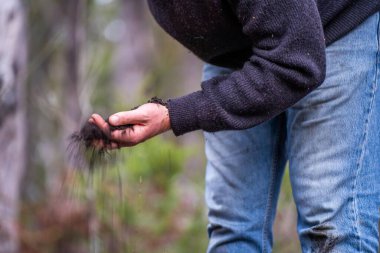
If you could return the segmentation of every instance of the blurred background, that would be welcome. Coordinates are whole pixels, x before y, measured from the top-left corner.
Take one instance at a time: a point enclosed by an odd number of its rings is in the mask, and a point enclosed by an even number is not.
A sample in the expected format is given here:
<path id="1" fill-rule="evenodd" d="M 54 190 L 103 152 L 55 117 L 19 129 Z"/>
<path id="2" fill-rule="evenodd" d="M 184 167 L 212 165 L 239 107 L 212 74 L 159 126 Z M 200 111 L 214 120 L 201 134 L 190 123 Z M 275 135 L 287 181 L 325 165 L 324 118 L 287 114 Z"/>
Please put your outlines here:
<path id="1" fill-rule="evenodd" d="M 113 152 L 114 161 L 103 165 L 91 172 L 71 168 L 67 161 L 68 136 L 80 127 L 94 111 L 106 117 L 115 112 L 132 108 L 155 96 L 166 99 L 182 95 L 199 89 L 201 76 L 202 62 L 163 32 L 154 22 L 144 0 L 35 0 L 31 1 L 13 0 L 1 0 L 0 8 L 0 252 L 45 253 L 115 252 L 184 253 L 205 252 L 207 245 L 207 210 L 204 203 L 204 169 L 206 164 L 203 148 L 203 137 L 200 131 L 176 138 L 170 133 L 155 138 L 136 147 Z M 287 172 L 284 178 L 275 225 L 275 241 L 274 252 L 300 252 L 296 231 L 296 213 Z"/>

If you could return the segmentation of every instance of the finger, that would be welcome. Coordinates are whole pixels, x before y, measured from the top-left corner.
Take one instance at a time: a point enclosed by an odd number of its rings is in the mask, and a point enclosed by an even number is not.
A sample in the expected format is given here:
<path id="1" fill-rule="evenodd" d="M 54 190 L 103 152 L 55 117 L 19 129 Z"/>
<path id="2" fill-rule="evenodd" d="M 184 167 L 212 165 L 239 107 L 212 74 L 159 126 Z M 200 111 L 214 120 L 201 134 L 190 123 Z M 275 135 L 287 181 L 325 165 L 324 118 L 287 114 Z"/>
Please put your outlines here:
<path id="1" fill-rule="evenodd" d="M 116 140 L 122 142 L 128 141 L 133 133 L 133 127 L 130 128 L 121 130 L 115 130 L 111 132 L 111 138 L 112 140 Z"/>
<path id="2" fill-rule="evenodd" d="M 102 131 L 108 135 L 109 135 L 110 131 L 108 123 L 99 115 L 97 114 L 93 114 L 90 119 L 89 121 L 93 123 L 99 127 Z"/>
<path id="3" fill-rule="evenodd" d="M 147 121 L 147 117 L 148 118 L 146 114 L 140 110 L 136 109 L 136 110 L 120 112 L 114 114 L 109 117 L 109 122 L 110 124 L 115 126 L 126 125 L 131 124 L 131 125 L 144 123 Z"/>
<path id="4" fill-rule="evenodd" d="M 119 130 L 118 130 L 111 132 L 111 138 L 112 140 L 116 140 L 117 142 L 121 143 L 122 146 L 129 146 L 127 147 L 133 146 L 139 143 L 143 140 L 143 137 L 140 131 L 135 131 L 134 128 L 127 128 L 129 129 Z"/>

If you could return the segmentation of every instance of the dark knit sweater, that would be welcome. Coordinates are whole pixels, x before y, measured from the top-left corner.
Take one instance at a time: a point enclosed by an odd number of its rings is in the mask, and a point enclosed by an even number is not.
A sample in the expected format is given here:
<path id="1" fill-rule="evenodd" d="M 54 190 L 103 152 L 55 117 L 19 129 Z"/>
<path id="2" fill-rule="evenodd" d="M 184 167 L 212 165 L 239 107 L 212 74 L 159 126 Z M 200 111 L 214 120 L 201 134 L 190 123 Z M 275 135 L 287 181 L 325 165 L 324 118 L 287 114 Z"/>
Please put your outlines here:
<path id="1" fill-rule="evenodd" d="M 202 83 L 201 90 L 179 98 L 168 100 L 168 106 L 172 129 L 177 136 L 198 129 L 212 131 L 249 128 L 265 121 L 284 111 L 321 84 L 325 76 L 325 47 L 350 31 L 371 15 L 380 10 L 380 0 L 317 0 L 257 0 L 148 0 L 151 11 L 159 24 L 172 36 L 205 62 L 236 69 L 232 74 L 216 77 Z"/>

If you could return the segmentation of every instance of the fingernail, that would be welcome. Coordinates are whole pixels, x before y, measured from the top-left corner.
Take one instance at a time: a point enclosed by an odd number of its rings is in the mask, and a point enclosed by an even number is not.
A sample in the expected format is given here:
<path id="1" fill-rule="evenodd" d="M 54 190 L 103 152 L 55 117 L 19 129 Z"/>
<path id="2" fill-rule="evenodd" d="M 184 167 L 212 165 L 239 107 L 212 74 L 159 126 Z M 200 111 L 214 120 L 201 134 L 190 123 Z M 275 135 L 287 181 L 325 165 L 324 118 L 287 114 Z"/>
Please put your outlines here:
<path id="1" fill-rule="evenodd" d="M 119 117 L 117 116 L 111 116 L 109 120 L 111 122 L 109 123 L 116 124 L 119 122 Z"/>

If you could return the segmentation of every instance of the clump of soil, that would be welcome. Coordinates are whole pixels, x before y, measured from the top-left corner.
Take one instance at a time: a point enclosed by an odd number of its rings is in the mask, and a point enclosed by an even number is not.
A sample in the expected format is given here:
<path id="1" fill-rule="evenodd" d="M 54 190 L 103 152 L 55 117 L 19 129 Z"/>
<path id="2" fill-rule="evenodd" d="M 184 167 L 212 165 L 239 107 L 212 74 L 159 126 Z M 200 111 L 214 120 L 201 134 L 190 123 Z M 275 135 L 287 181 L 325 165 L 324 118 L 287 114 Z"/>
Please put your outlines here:
<path id="1" fill-rule="evenodd" d="M 102 164 L 110 154 L 106 146 L 111 145 L 110 132 L 117 130 L 124 130 L 133 126 L 134 125 L 129 125 L 115 126 L 109 125 L 110 133 L 105 133 L 96 125 L 87 121 L 81 128 L 80 130 L 73 133 L 69 138 L 68 152 L 69 158 L 71 165 L 77 168 L 87 168 L 91 170 L 98 164 Z M 161 98 L 154 97 L 147 101 L 150 103 L 154 103 L 166 106 L 167 105 Z M 104 145 L 98 146 L 94 144 L 101 142 Z M 108 119 L 104 120 L 108 123 Z M 137 109 L 138 107 L 132 108 Z"/>
<path id="2" fill-rule="evenodd" d="M 100 163 L 105 160 L 106 156 L 109 155 L 109 151 L 106 149 L 107 145 L 111 144 L 110 135 L 105 133 L 96 125 L 92 123 L 86 121 L 79 131 L 73 133 L 69 138 L 69 147 L 68 145 L 69 158 L 71 165 L 77 168 L 88 168 L 92 170 L 96 164 Z M 110 131 L 113 131 L 117 129 L 122 129 L 122 126 L 116 127 L 110 125 Z M 101 140 L 102 146 L 95 146 L 95 143 L 99 143 Z M 125 126 L 124 128 L 131 127 L 132 126 Z"/>

